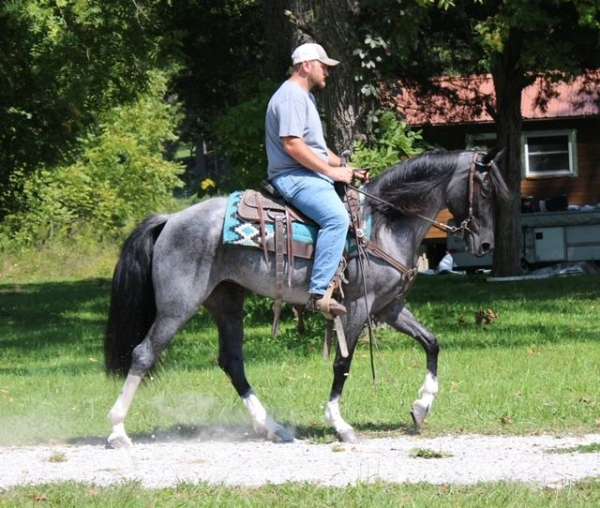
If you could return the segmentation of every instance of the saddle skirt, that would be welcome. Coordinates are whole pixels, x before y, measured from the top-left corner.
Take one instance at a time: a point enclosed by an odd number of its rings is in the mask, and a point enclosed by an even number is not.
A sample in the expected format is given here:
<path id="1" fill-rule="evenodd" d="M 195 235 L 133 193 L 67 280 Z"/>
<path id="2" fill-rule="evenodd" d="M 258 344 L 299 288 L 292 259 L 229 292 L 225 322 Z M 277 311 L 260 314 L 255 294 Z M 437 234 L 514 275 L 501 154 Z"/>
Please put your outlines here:
<path id="1" fill-rule="evenodd" d="M 279 241 L 279 247 L 287 257 L 289 249 L 293 256 L 306 259 L 313 259 L 314 249 L 318 233 L 318 225 L 313 221 L 283 201 L 264 192 L 253 190 L 232 192 L 228 199 L 223 232 L 223 243 L 264 249 L 262 238 L 264 236 L 267 251 L 275 253 L 277 248 L 276 241 L 277 223 L 283 224 L 285 228 L 284 235 L 286 241 Z M 345 255 L 350 256 L 356 252 L 356 244 L 354 239 L 349 235 L 346 242 Z M 371 223 L 369 219 L 364 223 L 365 235 L 370 238 Z"/>

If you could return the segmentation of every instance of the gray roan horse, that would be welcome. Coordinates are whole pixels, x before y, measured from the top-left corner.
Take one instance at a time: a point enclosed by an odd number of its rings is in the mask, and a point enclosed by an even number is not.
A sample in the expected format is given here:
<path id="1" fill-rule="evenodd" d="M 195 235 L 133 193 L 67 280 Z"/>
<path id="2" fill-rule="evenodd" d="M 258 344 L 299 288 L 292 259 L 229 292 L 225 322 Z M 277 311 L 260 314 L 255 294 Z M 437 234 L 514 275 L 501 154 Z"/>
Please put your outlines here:
<path id="1" fill-rule="evenodd" d="M 110 312 L 105 343 L 105 360 L 107 371 L 127 376 L 121 393 L 108 415 L 113 428 L 107 444 L 114 447 L 132 445 L 123 424 L 140 382 L 176 334 L 203 305 L 215 320 L 219 334 L 219 365 L 225 371 L 249 412 L 255 429 L 275 441 L 293 440 L 289 431 L 270 417 L 246 379 L 243 356 L 243 314 L 244 298 L 247 291 L 270 297 L 275 297 L 275 270 L 274 255 L 267 263 L 261 250 L 221 243 L 227 198 L 217 197 L 196 204 L 178 213 L 150 217 L 137 227 L 125 243 L 114 274 Z M 431 225 L 421 217 L 434 218 L 447 207 L 457 220 L 469 222 L 464 232 L 470 252 L 481 256 L 494 247 L 494 205 L 496 196 L 505 198 L 507 190 L 496 165 L 499 155 L 463 151 L 430 153 L 392 167 L 364 189 L 394 206 L 367 199 L 364 215 L 372 214 L 373 238 L 378 245 L 407 267 L 415 267 L 419 247 Z M 367 302 L 370 315 L 417 340 L 425 348 L 427 371 L 425 381 L 412 408 L 412 416 L 418 428 L 429 413 L 438 390 L 437 371 L 438 344 L 435 336 L 417 321 L 405 305 L 405 286 L 402 274 L 383 260 L 369 256 L 367 267 Z M 337 349 L 333 367 L 334 378 L 325 417 L 343 441 L 356 440 L 353 429 L 342 417 L 339 403 L 357 341 L 368 318 L 357 260 L 350 260 L 344 302 L 348 310 L 343 323 L 350 355 L 344 359 Z M 284 288 L 284 302 L 303 305 L 308 299 L 307 288 L 312 263 L 298 259 L 295 264 L 292 287 Z"/>

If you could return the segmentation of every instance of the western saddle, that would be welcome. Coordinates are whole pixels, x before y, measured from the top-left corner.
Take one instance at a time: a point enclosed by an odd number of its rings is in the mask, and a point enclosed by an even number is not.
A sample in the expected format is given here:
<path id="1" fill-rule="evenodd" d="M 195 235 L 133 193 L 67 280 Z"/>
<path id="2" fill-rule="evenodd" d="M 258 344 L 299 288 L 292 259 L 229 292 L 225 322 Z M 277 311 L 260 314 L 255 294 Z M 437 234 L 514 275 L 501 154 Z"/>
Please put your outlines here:
<path id="1" fill-rule="evenodd" d="M 261 190 L 245 190 L 237 210 L 240 219 L 257 224 L 260 232 L 260 241 L 266 262 L 270 261 L 268 252 L 275 252 L 275 268 L 276 284 L 275 288 L 274 317 L 272 332 L 274 336 L 278 336 L 280 316 L 283 299 L 285 260 L 286 255 L 288 259 L 287 284 L 291 287 L 294 268 L 294 258 L 313 259 L 315 244 L 295 240 L 293 236 L 293 223 L 303 224 L 318 228 L 317 224 L 287 203 L 272 185 L 268 182 L 263 182 Z M 342 294 L 343 268 L 347 265 L 344 258 L 328 291 L 329 298 L 336 291 Z M 346 200 L 346 205 L 350 213 L 358 217 L 359 196 L 355 193 L 353 197 Z M 347 348 L 344 337 L 340 338 L 341 324 L 338 317 L 335 324 L 341 351 L 344 356 L 348 355 Z M 329 323 L 328 330 L 327 350 L 331 348 L 331 331 L 334 323 Z M 272 226 L 274 234 L 268 235 L 268 225 Z"/>

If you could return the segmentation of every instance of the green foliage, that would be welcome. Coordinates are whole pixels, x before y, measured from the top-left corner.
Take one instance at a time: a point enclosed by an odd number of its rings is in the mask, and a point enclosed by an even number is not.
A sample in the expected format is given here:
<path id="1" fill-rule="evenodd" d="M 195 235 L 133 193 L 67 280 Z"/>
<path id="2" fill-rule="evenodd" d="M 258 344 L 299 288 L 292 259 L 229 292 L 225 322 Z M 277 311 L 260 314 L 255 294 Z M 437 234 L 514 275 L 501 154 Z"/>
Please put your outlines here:
<path id="1" fill-rule="evenodd" d="M 472 37 L 474 49 L 487 59 L 490 66 L 505 53 L 519 49 L 519 68 L 521 72 L 551 73 L 558 71 L 577 74 L 594 60 L 587 57 L 590 51 L 598 50 L 598 40 L 597 25 L 589 22 L 590 13 L 598 12 L 598 7 L 589 9 L 589 2 L 576 0 L 551 3 L 542 1 L 523 2 L 519 0 L 505 2 L 499 6 L 488 7 L 485 18 L 463 6 L 466 12 L 475 16 Z"/>
<path id="2" fill-rule="evenodd" d="M 600 4 L 586 0 L 565 0 L 550 2 L 542 0 L 508 0 L 501 2 L 485 2 L 481 0 L 429 0 L 403 1 L 401 9 L 394 3 L 381 0 L 365 0 L 361 30 L 368 34 L 363 47 L 358 50 L 372 53 L 367 60 L 376 67 L 380 77 L 426 83 L 433 77 L 444 75 L 464 75 L 490 73 L 495 60 L 509 47 L 511 53 L 518 52 L 519 72 L 540 73 L 562 71 L 574 75 L 586 68 L 595 68 L 600 65 L 599 54 Z M 386 50 L 373 52 L 367 41 L 383 41 Z"/>
<path id="3" fill-rule="evenodd" d="M 0 3 L 0 109 L 3 113 L 0 125 L 0 185 L 5 184 L 14 170 L 20 168 L 28 175 L 41 166 L 53 166 L 72 162 L 72 149 L 89 127 L 97 122 L 99 115 L 115 105 L 131 99 L 146 86 L 148 70 L 162 65 L 162 49 L 171 45 L 170 35 L 156 33 L 157 9 L 163 0 L 146 0 L 142 3 L 113 0 L 12 0 Z M 11 196 L 0 203 L 0 216 L 15 209 Z M 169 65 L 178 60 L 171 54 Z"/>
<path id="4" fill-rule="evenodd" d="M 413 458 L 436 459 L 448 458 L 453 456 L 451 454 L 425 448 L 416 448 L 409 451 L 409 456 Z"/>
<path id="5" fill-rule="evenodd" d="M 255 295 L 251 295 L 245 300 L 244 311 L 245 319 L 246 319 L 253 323 L 270 324 L 273 319 L 273 301 L 272 299 Z M 288 305 L 283 306 L 282 318 L 285 319 L 290 318 L 292 314 Z"/>
<path id="6" fill-rule="evenodd" d="M 388 111 L 383 113 L 379 122 L 378 136 L 370 147 L 361 141 L 356 143 L 353 158 L 353 166 L 363 168 L 368 168 L 372 177 L 379 175 L 382 171 L 405 159 L 422 154 L 426 147 L 420 131 L 411 130 L 405 121 L 398 120 L 393 112 Z"/>
<path id="7" fill-rule="evenodd" d="M 276 88 L 272 82 L 265 82 L 260 85 L 257 93 L 254 97 L 228 109 L 216 125 L 216 135 L 220 152 L 227 157 L 232 166 L 232 170 L 223 184 L 228 189 L 256 188 L 266 176 L 267 166 L 267 161 L 264 142 L 265 136 L 265 112 L 270 97 Z"/>
<path id="8" fill-rule="evenodd" d="M 174 77 L 173 88 L 185 104 L 187 117 L 182 129 L 181 137 L 183 141 L 195 145 L 201 140 L 205 140 L 212 149 L 214 140 L 214 124 L 228 108 L 249 98 L 258 83 L 265 79 L 263 69 L 266 54 L 272 50 L 264 45 L 264 9 L 261 0 L 179 0 L 170 2 L 168 6 L 162 0 L 163 10 L 160 26 L 161 35 L 181 39 L 174 57 L 180 56 L 185 66 L 180 74 Z"/>
<path id="9" fill-rule="evenodd" d="M 168 85 L 165 73 L 151 72 L 148 91 L 139 95 L 131 104 L 115 107 L 102 116 L 100 125 L 80 140 L 80 156 L 72 164 L 42 170 L 24 181 L 20 197 L 21 211 L 7 216 L 2 231 L 5 244 L 8 238 L 19 245 L 39 244 L 56 237 L 71 236 L 92 230 L 98 239 L 117 235 L 132 222 L 166 206 L 172 195 L 173 190 L 181 185 L 178 175 L 183 170 L 180 166 L 163 159 L 164 144 L 176 140 L 175 129 L 179 119 L 178 107 L 163 100 Z"/>
<path id="10" fill-rule="evenodd" d="M 581 445 L 572 447 L 562 448 L 557 448 L 551 449 L 546 452 L 551 453 L 559 454 L 578 453 L 600 453 L 600 442 L 596 442 L 586 445 Z"/>
<path id="11" fill-rule="evenodd" d="M 584 27 L 594 28 L 596 30 L 600 30 L 600 4 L 597 2 L 591 2 L 587 0 L 576 0 L 574 3 L 579 15 L 579 24 Z"/>

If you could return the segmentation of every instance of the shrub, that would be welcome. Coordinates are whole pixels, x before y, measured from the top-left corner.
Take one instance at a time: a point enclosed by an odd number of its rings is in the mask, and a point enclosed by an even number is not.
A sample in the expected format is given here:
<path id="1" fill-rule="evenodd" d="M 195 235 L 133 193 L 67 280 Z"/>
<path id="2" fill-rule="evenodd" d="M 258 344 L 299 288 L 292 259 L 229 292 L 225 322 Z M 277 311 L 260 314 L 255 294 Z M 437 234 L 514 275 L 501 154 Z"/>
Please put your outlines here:
<path id="1" fill-rule="evenodd" d="M 167 89 L 167 75 L 154 70 L 149 76 L 148 88 L 132 103 L 114 108 L 103 115 L 100 124 L 80 141 L 79 157 L 69 165 L 39 171 L 31 177 L 22 180 L 19 199 L 21 203 L 20 211 L 7 216 L 2 228 L 0 246 L 9 239 L 18 245 L 41 244 L 58 236 L 72 237 L 85 230 L 94 232 L 98 239 L 117 236 L 132 222 L 136 222 L 145 216 L 166 206 L 172 197 L 173 190 L 183 185 L 177 176 L 183 171 L 182 167 L 163 158 L 164 144 L 176 140 L 175 131 L 180 115 L 178 107 L 163 100 Z"/>
<path id="2" fill-rule="evenodd" d="M 229 190 L 248 188 L 257 188 L 267 175 L 267 160 L 265 148 L 265 114 L 268 102 L 276 87 L 274 83 L 267 81 L 261 85 L 256 96 L 228 109 L 223 116 L 217 123 L 215 131 L 218 143 L 218 151 L 225 156 L 232 166 L 231 173 L 221 182 L 221 186 Z"/>
<path id="3" fill-rule="evenodd" d="M 379 175 L 382 171 L 405 159 L 422 154 L 427 149 L 420 131 L 412 131 L 405 122 L 398 120 L 393 112 L 388 111 L 382 114 L 379 123 L 376 140 L 370 146 L 360 141 L 355 144 L 353 158 L 354 167 L 369 168 L 372 177 Z"/>

